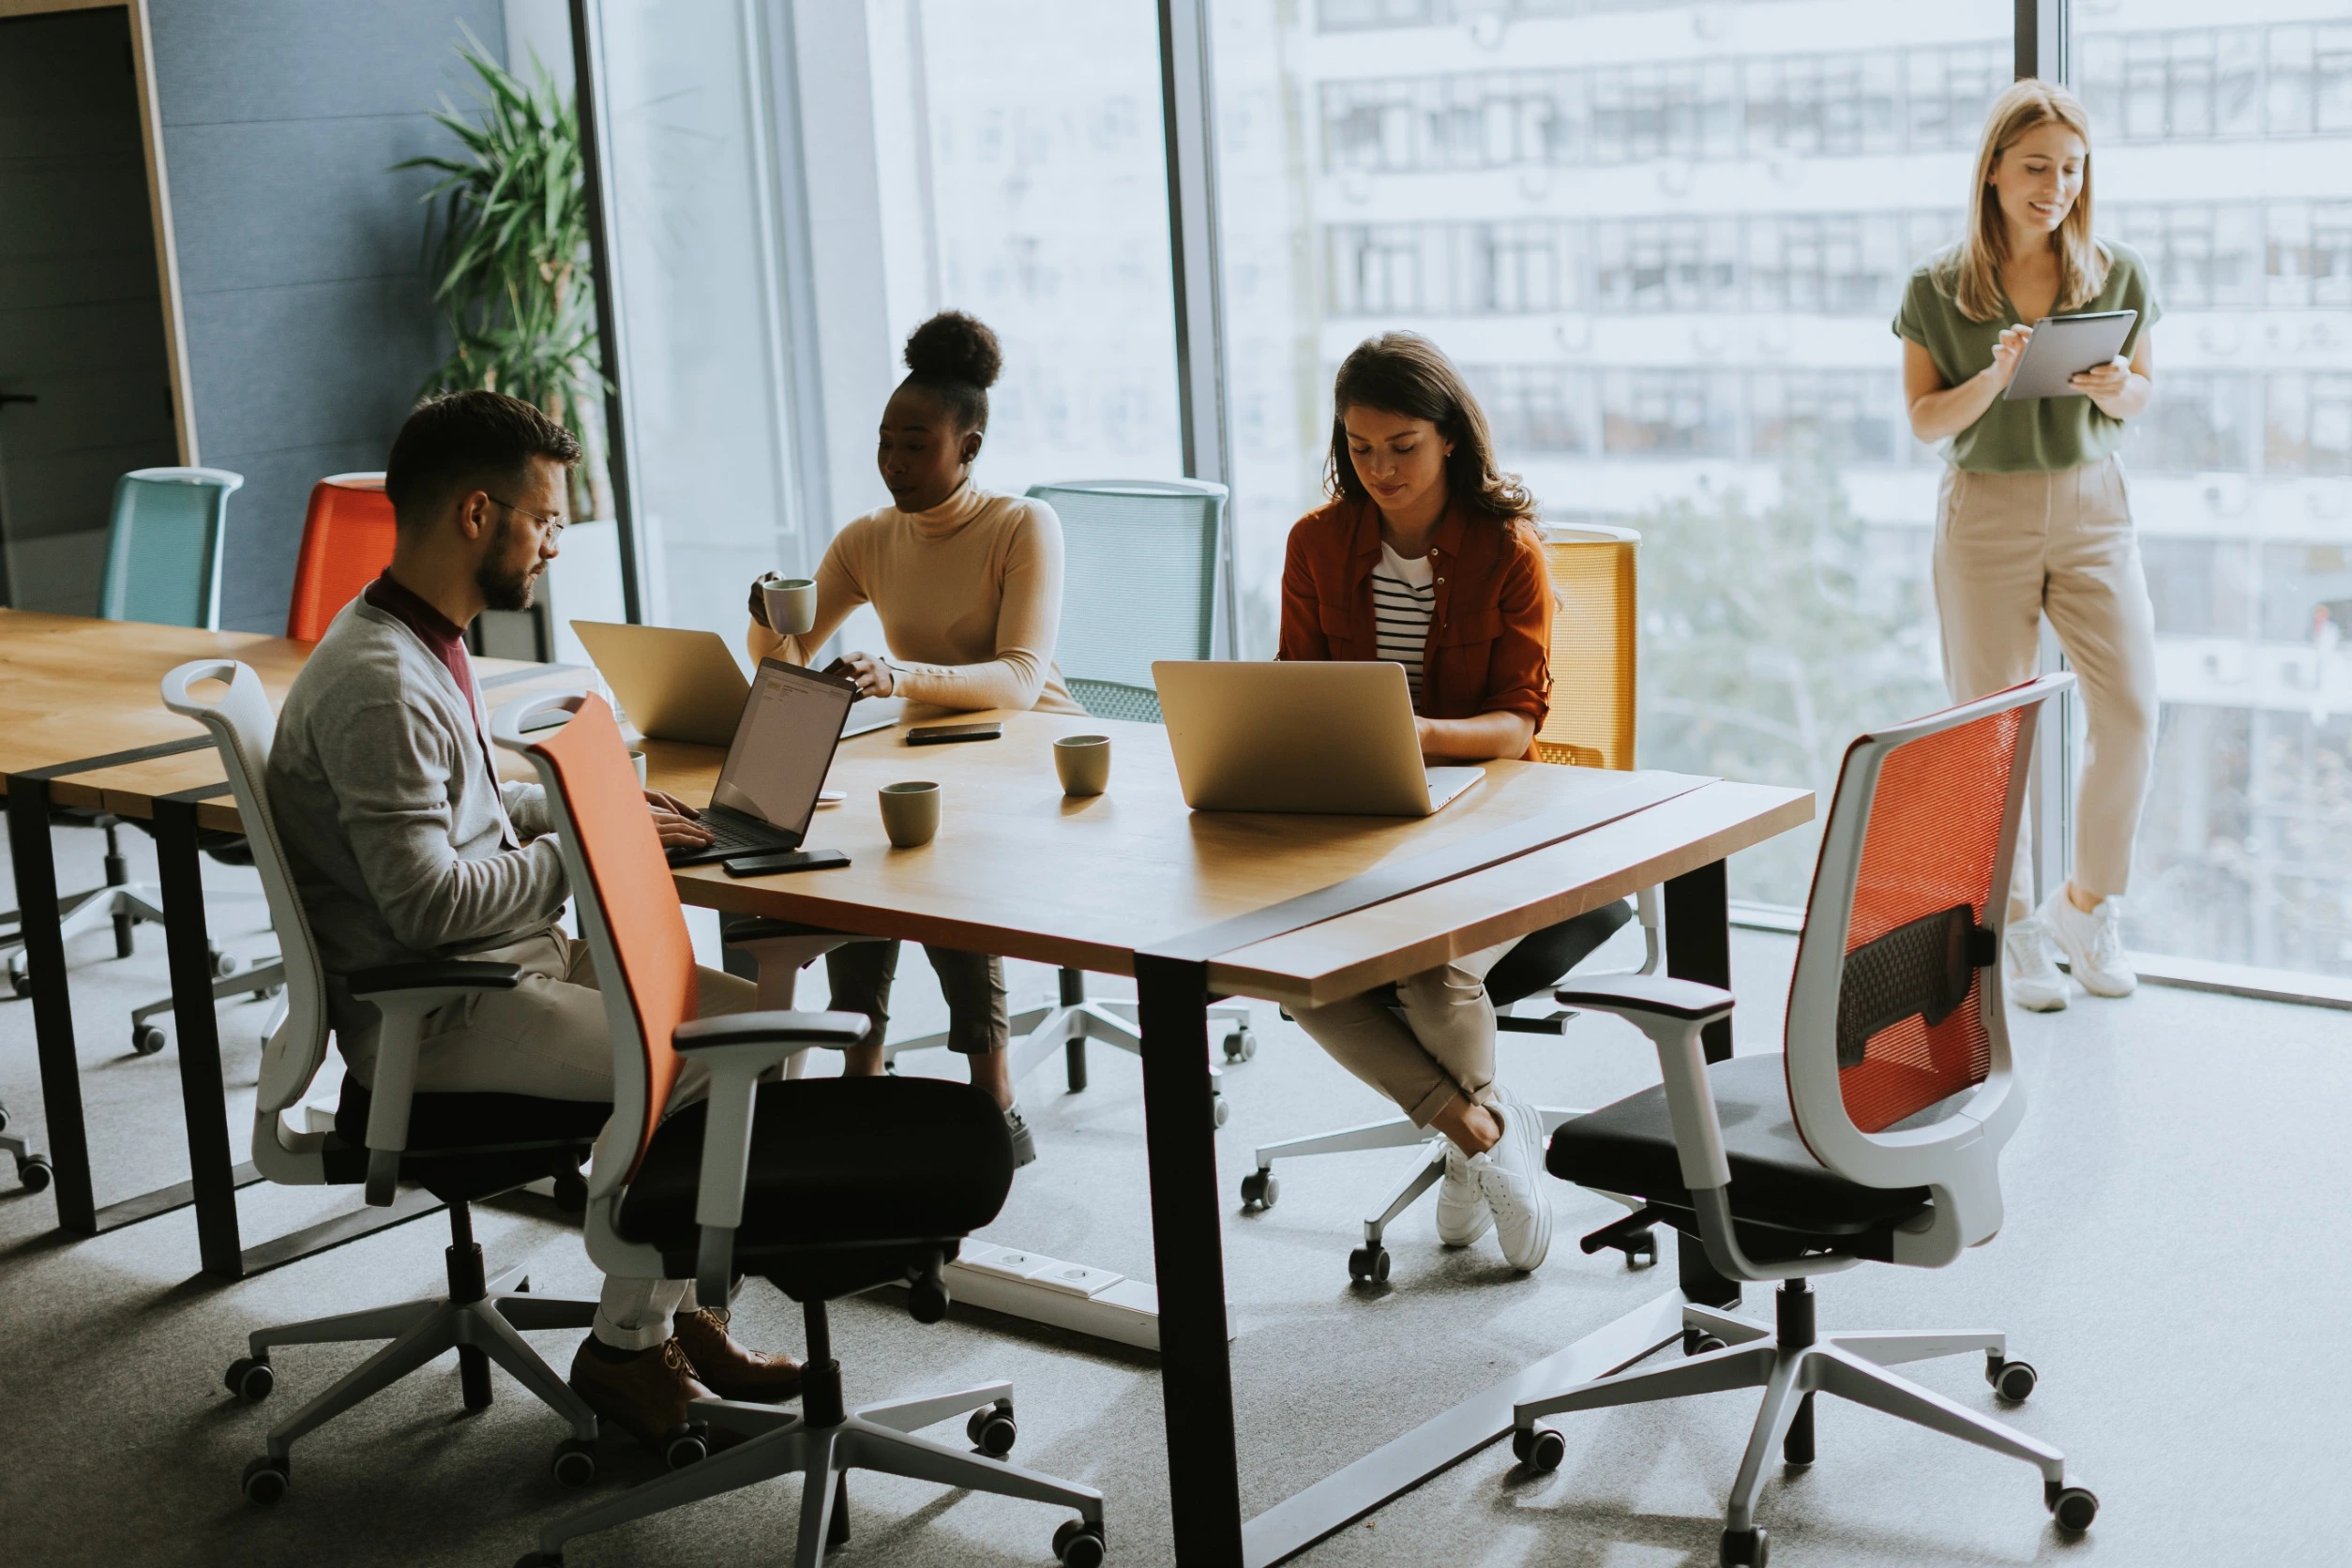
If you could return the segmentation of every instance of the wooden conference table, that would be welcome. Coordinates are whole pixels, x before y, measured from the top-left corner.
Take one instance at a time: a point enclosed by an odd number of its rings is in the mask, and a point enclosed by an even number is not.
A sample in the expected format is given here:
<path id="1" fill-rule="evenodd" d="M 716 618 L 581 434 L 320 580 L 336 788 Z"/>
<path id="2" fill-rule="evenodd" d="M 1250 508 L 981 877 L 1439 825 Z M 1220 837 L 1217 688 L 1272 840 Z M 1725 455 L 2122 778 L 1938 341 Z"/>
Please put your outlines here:
<path id="1" fill-rule="evenodd" d="M 26 952 L 59 1229 L 75 1236 L 92 1236 L 193 1203 L 202 1267 L 211 1276 L 236 1279 L 436 1209 L 430 1195 L 406 1191 L 391 1209 L 362 1208 L 249 1248 L 241 1243 L 234 1190 L 260 1179 L 252 1167 L 232 1159 L 202 882 L 199 831 L 240 832 L 241 824 L 213 744 L 202 727 L 164 708 L 158 685 L 167 671 L 194 657 L 231 656 L 256 669 L 274 702 L 280 702 L 312 645 L 277 638 L 0 610 L 0 787 L 5 787 L 21 932 Z M 156 838 L 190 1168 L 190 1180 L 104 1205 L 96 1204 L 63 943 L 49 815 L 52 807 L 77 807 L 150 822 Z M 485 659 L 476 665 L 491 702 L 539 685 L 584 681 L 585 671 Z"/>
<path id="2" fill-rule="evenodd" d="M 1206 1004 L 1236 994 L 1296 1004 L 1326 1003 L 1664 883 L 1668 972 L 1727 987 L 1730 983 L 1725 857 L 1812 819 L 1810 792 L 1655 773 L 1626 774 L 1502 761 L 1468 795 L 1425 821 L 1190 812 L 1182 802 L 1164 729 L 1078 716 L 1001 712 L 1002 742 L 910 750 L 893 730 L 844 741 L 828 779 L 848 800 L 813 819 L 809 847 L 846 851 L 849 868 L 737 881 L 714 865 L 677 873 L 688 902 L 869 935 L 903 938 L 1135 978 L 1138 987 L 1173 1530 L 1180 1562 L 1226 1568 L 1276 1563 L 1503 1434 L 1515 1397 L 1618 1369 L 1681 1334 L 1683 1305 L 1728 1306 L 1740 1294 L 1695 1248 L 1680 1248 L 1680 1287 L 1245 1522 L 1242 1514 L 1220 1229 L 1227 1199 L 1217 1179 Z M 880 785 L 913 778 L 942 783 L 943 824 L 932 844 L 907 852 L 888 846 L 875 799 Z M 1109 792 L 1093 799 L 1064 799 L 1052 771 L 1050 741 L 1082 731 L 1114 737 Z M 648 742 L 649 782 L 697 805 L 709 799 L 722 757 L 715 748 Z M 1730 1054 L 1729 1023 L 1710 1030 L 1710 1059 Z"/>

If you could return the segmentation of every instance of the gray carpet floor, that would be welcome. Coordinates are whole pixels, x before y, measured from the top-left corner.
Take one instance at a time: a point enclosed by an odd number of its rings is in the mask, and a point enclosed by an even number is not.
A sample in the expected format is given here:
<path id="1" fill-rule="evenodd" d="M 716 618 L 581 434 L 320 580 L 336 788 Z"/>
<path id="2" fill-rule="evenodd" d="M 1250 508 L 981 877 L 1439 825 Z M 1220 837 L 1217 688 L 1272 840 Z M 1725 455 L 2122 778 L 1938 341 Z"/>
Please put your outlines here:
<path id="1" fill-rule="evenodd" d="M 1822 1406 L 1818 1464 L 1774 1479 L 1763 1504 L 1779 1564 L 2249 1563 L 2338 1561 L 2352 1348 L 2323 1329 L 2351 1274 L 2340 1212 L 2352 1163 L 2338 1123 L 2352 1088 L 2344 1014 L 2156 988 L 2013 1023 L 2031 1108 L 2003 1166 L 2009 1221 L 2000 1237 L 1943 1272 L 1870 1267 L 1820 1283 L 1824 1326 L 2001 1327 L 2043 1381 L 2013 1421 L 2061 1447 L 2104 1504 L 2094 1531 L 2070 1540 L 2050 1525 L 2033 1470 L 1852 1407 Z M 258 1409 L 235 1404 L 219 1380 L 252 1327 L 434 1293 L 446 1233 L 437 1215 L 232 1286 L 201 1277 L 188 1210 L 86 1242 L 59 1243 L 49 1199 L 21 1194 L 0 1168 L 0 1561 L 18 1568 L 108 1563 L 508 1564 L 577 1498 L 555 1490 L 544 1466 L 562 1426 L 501 1375 L 492 1409 L 465 1415 L 450 1357 L 299 1443 L 289 1498 L 269 1512 L 244 1503 L 236 1479 L 267 1426 L 365 1354 L 357 1347 L 280 1350 L 277 1395 Z M 1619 1211 L 1556 1188 L 1560 1241 L 1537 1275 L 1514 1276 L 1488 1243 L 1454 1254 L 1437 1247 L 1425 1206 L 1394 1229 L 1395 1278 L 1379 1292 L 1350 1288 L 1343 1264 L 1364 1214 L 1412 1157 L 1392 1152 L 1298 1163 L 1276 1209 L 1226 1223 L 1244 1500 L 1252 1513 L 1645 1300 L 1672 1277 L 1579 1255 L 1572 1238 Z M 1305 1554 L 1315 1568 L 1411 1564 L 1696 1568 L 1714 1563 L 1722 1501 L 1755 1408 L 1750 1395 L 1568 1419 L 1566 1464 L 1535 1479 L 1493 1446 Z M 881 1296 L 840 1304 L 834 1327 L 853 1402 L 1003 1377 L 1018 1384 L 1022 1461 L 1106 1491 L 1114 1564 L 1172 1561 L 1155 1359 L 965 1309 L 928 1328 Z M 1138 1078 L 1133 1061 L 1098 1048 L 1089 1092 L 1065 1095 L 1050 1065 L 1023 1087 L 1043 1150 L 988 1237 L 1149 1277 L 1152 1272 Z M 101 1203 L 185 1175 L 175 1052 L 130 1055 L 126 1012 L 167 986 L 158 932 L 119 962 L 103 934 L 74 945 L 74 1001 Z M 861 1476 L 844 1564 L 1047 1564 L 1058 1510 Z M 1259 1058 L 1226 1074 L 1234 1116 L 1220 1138 L 1229 1196 L 1261 1141 L 1379 1116 L 1380 1103 L 1262 1006 Z M 580 1564 L 774 1564 L 789 1555 L 798 1494 L 771 1485 L 579 1542 L 566 1560 Z M 1646 1045 L 1613 1019 L 1581 1019 L 1565 1041 L 1505 1040 L 1505 1079 L 1539 1103 L 1595 1104 L 1655 1079 Z M 549 1205 L 525 1196 L 483 1207 L 477 1227 L 493 1266 L 523 1262 L 539 1290 L 593 1293 L 596 1275 Z M 1794 940 L 1737 933 L 1740 1048 L 1776 1049 Z M 0 1003 L 0 1100 L 42 1141 L 29 1006 Z M 249 1242 L 349 1205 L 351 1194 L 254 1187 L 240 1198 Z M 220 1010 L 241 1154 L 263 1008 Z M 797 1310 L 755 1282 L 737 1309 L 746 1338 L 797 1349 Z M 1976 1409 L 1995 1408 L 1972 1357 L 1920 1367 L 1921 1380 Z M 919 1030 L 941 1016 L 923 964 L 906 965 L 903 1025 Z M 256 906 L 220 903 L 218 922 L 243 952 L 267 951 Z M 96 835 L 58 835 L 67 886 L 98 880 Z M 650 1459 L 610 1441 L 599 1493 L 652 1474 Z M 1050 994 L 1049 972 L 1016 965 L 1017 1004 Z M 543 1334 L 543 1353 L 567 1366 L 575 1334 Z M 941 1055 L 909 1070 L 955 1072 Z"/>

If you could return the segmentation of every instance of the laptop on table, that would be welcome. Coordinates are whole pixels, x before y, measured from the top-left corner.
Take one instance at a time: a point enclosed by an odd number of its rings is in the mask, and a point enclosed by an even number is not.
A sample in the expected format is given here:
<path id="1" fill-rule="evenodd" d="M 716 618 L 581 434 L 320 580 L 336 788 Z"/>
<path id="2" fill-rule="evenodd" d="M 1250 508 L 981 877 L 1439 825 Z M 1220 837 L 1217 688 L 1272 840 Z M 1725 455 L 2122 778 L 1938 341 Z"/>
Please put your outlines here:
<path id="1" fill-rule="evenodd" d="M 717 746 L 730 745 L 750 688 L 727 643 L 717 634 L 705 630 L 577 620 L 570 623 L 629 722 L 646 738 Z M 842 732 L 843 739 L 897 724 L 904 703 L 898 699 L 864 699 Z"/>
<path id="2" fill-rule="evenodd" d="M 715 838 L 709 846 L 671 848 L 665 852 L 672 867 L 704 864 L 749 854 L 794 851 L 802 846 L 856 693 L 849 684 L 777 659 L 762 660 L 741 709 L 710 805 L 701 818 Z"/>
<path id="3" fill-rule="evenodd" d="M 1196 810 L 1424 817 L 1434 813 L 1482 781 L 1485 773 L 1476 766 L 1424 768 L 1404 666 L 1384 662 L 1286 662 L 1154 661 L 1153 672 L 1184 799 Z"/>

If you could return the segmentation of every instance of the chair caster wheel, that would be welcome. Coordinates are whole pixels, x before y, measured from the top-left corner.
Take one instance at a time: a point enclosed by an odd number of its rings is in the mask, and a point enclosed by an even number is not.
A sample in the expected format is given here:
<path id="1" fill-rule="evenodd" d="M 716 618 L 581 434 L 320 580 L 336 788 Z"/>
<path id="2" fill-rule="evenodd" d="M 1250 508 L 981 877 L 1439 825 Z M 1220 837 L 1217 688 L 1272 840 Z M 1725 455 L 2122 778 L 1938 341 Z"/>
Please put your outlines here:
<path id="1" fill-rule="evenodd" d="M 1627 1238 L 1623 1250 L 1627 1268 L 1632 1271 L 1654 1266 L 1658 1259 L 1658 1245 L 1654 1230 L 1645 1229 Z"/>
<path id="2" fill-rule="evenodd" d="M 18 999 L 28 999 L 32 994 L 33 987 L 29 972 L 21 958 L 11 960 L 8 969 L 8 979 L 14 994 Z"/>
<path id="3" fill-rule="evenodd" d="M 2038 1374 L 2030 1364 L 2021 1361 L 2006 1360 L 1988 1355 L 1985 1372 L 1986 1379 L 2000 1399 L 2012 1403 L 2021 1403 L 2030 1396 L 2038 1383 Z"/>
<path id="4" fill-rule="evenodd" d="M 1725 1531 L 1722 1538 L 1720 1561 L 1724 1568 L 1766 1568 L 1769 1557 L 1768 1531 L 1759 1527 L 1743 1531 Z"/>
<path id="5" fill-rule="evenodd" d="M 1703 1331 L 1685 1331 L 1685 1355 L 1696 1356 L 1711 1353 L 1726 1348 L 1726 1342 L 1715 1334 Z"/>
<path id="6" fill-rule="evenodd" d="M 1279 1183 L 1271 1170 L 1258 1170 L 1244 1176 L 1241 1184 L 1241 1192 L 1245 1209 L 1266 1210 L 1274 1207 L 1278 1199 Z"/>
<path id="7" fill-rule="evenodd" d="M 560 1553 L 551 1554 L 534 1551 L 524 1555 L 517 1563 L 516 1568 L 562 1568 L 563 1560 Z"/>
<path id="8" fill-rule="evenodd" d="M 1349 1257 L 1349 1270 L 1351 1279 L 1358 1284 L 1386 1284 L 1391 1273 L 1391 1256 L 1384 1247 L 1376 1244 L 1355 1248 Z"/>
<path id="9" fill-rule="evenodd" d="M 230 1364 L 223 1379 L 224 1386 L 244 1404 L 257 1404 L 266 1398 L 274 1390 L 274 1372 L 265 1358 L 237 1358 Z"/>
<path id="10" fill-rule="evenodd" d="M 1002 1458 L 1013 1450 L 1018 1437 L 1018 1429 L 1010 1400 L 1005 1400 L 972 1412 L 967 1422 L 967 1437 L 977 1450 L 990 1457 Z"/>
<path id="11" fill-rule="evenodd" d="M 1226 1059 L 1232 1063 L 1244 1063 L 1252 1060 L 1257 1052 L 1257 1043 L 1254 1033 L 1246 1028 L 1235 1030 L 1225 1037 L 1223 1048 Z"/>
<path id="12" fill-rule="evenodd" d="M 707 1429 L 695 1424 L 674 1433 L 664 1445 L 663 1457 L 668 1469 L 674 1471 L 700 1462 L 708 1455 Z"/>
<path id="13" fill-rule="evenodd" d="M 290 1486 L 290 1461 L 284 1458 L 264 1455 L 250 1462 L 244 1470 L 241 1484 L 244 1495 L 249 1502 L 262 1506 L 272 1505 L 281 1500 Z"/>
<path id="14" fill-rule="evenodd" d="M 224 978 L 236 972 L 241 966 L 239 959 L 232 954 L 216 950 L 211 955 L 211 966 L 215 976 Z"/>
<path id="15" fill-rule="evenodd" d="M 588 1199 L 587 1181 L 578 1174 L 555 1177 L 552 1185 L 552 1199 L 559 1212 L 568 1217 L 584 1216 Z"/>
<path id="16" fill-rule="evenodd" d="M 1532 1428 L 1514 1428 L 1511 1440 L 1514 1455 L 1522 1464 L 1538 1473 L 1551 1473 L 1564 1461 L 1564 1439 L 1557 1429 L 1540 1426 Z"/>
<path id="17" fill-rule="evenodd" d="M 148 1056 L 160 1052 L 169 1042 L 161 1027 L 152 1024 L 142 1024 L 133 1029 L 132 1048 L 140 1056 Z"/>
<path id="18" fill-rule="evenodd" d="M 1057 1528 L 1053 1539 L 1053 1549 L 1063 1568 L 1098 1568 L 1105 1559 L 1107 1548 L 1103 1526 L 1078 1519 L 1066 1520 Z"/>
<path id="19" fill-rule="evenodd" d="M 559 1443 L 551 1455 L 550 1471 L 557 1484 L 567 1489 L 577 1489 L 592 1483 L 599 1472 L 596 1446 L 592 1440 L 574 1438 Z"/>
<path id="20" fill-rule="evenodd" d="M 1229 1118 L 1229 1103 L 1220 1093 L 1212 1095 L 1212 1122 L 1214 1128 L 1221 1129 L 1226 1125 Z"/>
<path id="21" fill-rule="evenodd" d="M 11 1117 L 5 1105 L 0 1105 L 0 1132 L 5 1132 L 11 1122 Z"/>
<path id="22" fill-rule="evenodd" d="M 36 1154 L 20 1158 L 17 1165 L 18 1175 L 25 1192 L 38 1193 L 50 1187 L 53 1176 L 53 1168 L 49 1160 L 44 1156 Z"/>
<path id="23" fill-rule="evenodd" d="M 2089 1489 L 2076 1485 L 2045 1483 L 2045 1502 L 2059 1528 L 2073 1532 L 2086 1531 L 2091 1525 L 2099 1512 L 2099 1500 Z"/>

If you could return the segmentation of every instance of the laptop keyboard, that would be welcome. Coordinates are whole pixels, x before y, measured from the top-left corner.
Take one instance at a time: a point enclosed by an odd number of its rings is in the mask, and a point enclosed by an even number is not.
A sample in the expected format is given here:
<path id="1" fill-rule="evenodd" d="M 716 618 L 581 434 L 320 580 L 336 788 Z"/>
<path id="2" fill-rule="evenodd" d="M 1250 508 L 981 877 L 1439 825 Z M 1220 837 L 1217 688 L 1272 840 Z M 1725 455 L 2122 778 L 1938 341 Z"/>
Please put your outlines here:
<path id="1" fill-rule="evenodd" d="M 781 830 L 728 813 L 710 809 L 700 818 L 701 824 L 713 834 L 713 845 L 701 848 L 680 847 L 671 852 L 672 856 L 693 854 L 707 857 L 715 851 L 747 852 L 788 848 L 788 837 Z"/>

